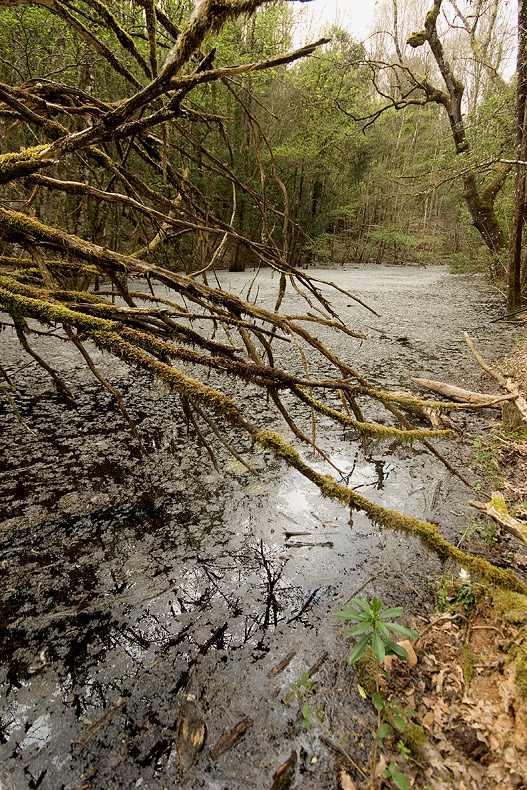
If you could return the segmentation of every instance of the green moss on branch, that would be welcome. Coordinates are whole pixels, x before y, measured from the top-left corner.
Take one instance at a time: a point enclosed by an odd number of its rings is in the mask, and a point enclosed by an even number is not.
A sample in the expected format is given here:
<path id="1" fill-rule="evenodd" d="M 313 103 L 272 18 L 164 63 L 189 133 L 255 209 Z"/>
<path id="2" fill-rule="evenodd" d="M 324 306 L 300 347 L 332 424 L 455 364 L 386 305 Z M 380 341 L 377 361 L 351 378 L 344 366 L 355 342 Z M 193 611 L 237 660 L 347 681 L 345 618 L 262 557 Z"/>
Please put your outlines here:
<path id="1" fill-rule="evenodd" d="M 497 586 L 527 595 L 527 586 L 510 571 L 501 569 L 482 559 L 467 553 L 445 540 L 435 525 L 401 514 L 378 505 L 336 482 L 332 477 L 318 473 L 302 460 L 297 451 L 276 433 L 268 431 L 259 431 L 254 437 L 255 442 L 261 447 L 270 451 L 277 457 L 282 459 L 290 466 L 296 469 L 319 488 L 324 496 L 337 500 L 345 505 L 365 512 L 374 523 L 380 526 L 418 537 L 425 546 L 432 551 L 443 561 L 451 560 L 488 582 Z"/>
<path id="2" fill-rule="evenodd" d="M 451 430 L 402 430 L 397 428 L 370 423 L 354 419 L 348 415 L 331 408 L 310 396 L 300 387 L 295 386 L 291 388 L 299 399 L 320 413 L 327 416 L 346 427 L 355 428 L 360 434 L 379 440 L 388 440 L 411 444 L 415 441 L 432 438 L 447 438 L 456 436 L 455 432 Z"/>
<path id="3" fill-rule="evenodd" d="M 0 183 L 4 183 L 30 174 L 44 166 L 52 164 L 51 160 L 44 162 L 38 155 L 49 146 L 43 145 L 33 147 L 24 149 L 19 152 L 6 153 L 0 156 Z"/>

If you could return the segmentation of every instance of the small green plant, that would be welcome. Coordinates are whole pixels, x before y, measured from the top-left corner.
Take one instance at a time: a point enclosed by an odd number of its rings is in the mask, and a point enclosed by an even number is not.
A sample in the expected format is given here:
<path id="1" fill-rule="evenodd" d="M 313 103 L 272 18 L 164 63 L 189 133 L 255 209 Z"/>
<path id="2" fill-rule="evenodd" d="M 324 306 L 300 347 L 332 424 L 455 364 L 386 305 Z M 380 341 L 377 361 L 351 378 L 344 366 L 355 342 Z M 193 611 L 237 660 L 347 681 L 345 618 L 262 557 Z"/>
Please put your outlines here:
<path id="1" fill-rule="evenodd" d="M 341 734 L 330 729 L 326 724 L 324 720 L 324 709 L 319 705 L 314 712 L 309 703 L 305 701 L 305 697 L 316 693 L 317 681 L 310 678 L 309 673 L 304 672 L 298 680 L 290 684 L 290 690 L 282 700 L 288 705 L 296 699 L 301 704 L 302 722 L 302 726 L 308 730 L 312 730 L 314 722 L 320 727 L 335 746 L 346 758 L 356 771 L 361 775 L 363 779 L 368 779 L 367 775 L 346 750 L 345 745 L 345 739 Z"/>
<path id="2" fill-rule="evenodd" d="M 394 761 L 391 761 L 388 766 L 383 772 L 382 776 L 386 778 L 390 778 L 399 790 L 409 790 L 410 786 L 409 782 L 405 775 L 401 773 Z"/>
<path id="3" fill-rule="evenodd" d="M 496 532 L 493 526 L 480 517 L 473 517 L 467 532 L 467 537 L 469 540 L 474 539 L 482 541 L 488 545 L 491 546 L 495 544 L 497 540 Z"/>
<path id="4" fill-rule="evenodd" d="M 302 713 L 303 719 L 302 726 L 306 729 L 311 730 L 313 725 L 311 720 L 312 718 L 312 712 L 311 708 L 307 702 L 302 705 Z"/>
<path id="5" fill-rule="evenodd" d="M 437 593 L 438 607 L 441 611 L 452 612 L 462 607 L 466 615 L 470 614 L 474 611 L 476 604 L 473 581 L 467 572 L 463 568 L 456 579 L 450 574 L 444 574 L 441 580 Z"/>
<path id="6" fill-rule="evenodd" d="M 390 632 L 408 638 L 418 638 L 418 633 L 392 621 L 391 618 L 400 617 L 404 611 L 402 607 L 394 607 L 382 611 L 382 601 L 374 597 L 371 603 L 362 597 L 356 597 L 351 600 L 355 607 L 346 604 L 340 612 L 335 613 L 334 616 L 344 620 L 357 623 L 353 628 L 345 630 L 347 634 L 354 637 L 358 636 L 362 637 L 350 652 L 349 660 L 350 664 L 356 663 L 369 645 L 379 665 L 382 665 L 386 655 L 394 655 L 403 660 L 408 660 L 408 654 L 406 649 L 392 641 Z"/>
<path id="7" fill-rule="evenodd" d="M 398 747 L 404 759 L 407 760 L 409 759 L 411 752 L 411 750 L 407 747 L 402 739 L 399 739 L 397 743 L 397 747 Z"/>
<path id="8" fill-rule="evenodd" d="M 333 616 L 357 624 L 346 630 L 348 635 L 360 638 L 350 652 L 349 659 L 350 664 L 357 663 L 369 647 L 376 660 L 375 692 L 371 696 L 378 718 L 370 765 L 372 788 L 377 786 L 375 776 L 378 748 L 383 746 L 384 741 L 393 735 L 393 727 L 384 719 L 388 716 L 396 730 L 402 733 L 406 728 L 405 713 L 396 700 L 385 701 L 380 692 L 380 671 L 386 655 L 394 655 L 403 660 L 408 660 L 408 653 L 406 649 L 392 640 L 392 634 L 414 639 L 419 637 L 419 633 L 392 621 L 405 613 L 402 607 L 395 607 L 382 610 L 382 601 L 374 597 L 371 602 L 360 596 L 351 599 L 354 606 L 346 605 Z M 393 760 L 383 772 L 382 777 L 391 779 L 399 790 L 409 790 L 409 782 Z M 408 759 L 408 750 L 400 739 L 398 744 L 404 758 Z M 361 686 L 358 691 L 363 696 L 367 695 Z"/>
<path id="9" fill-rule="evenodd" d="M 311 695 L 316 691 L 317 681 L 311 678 L 310 677 L 308 672 L 304 672 L 300 678 L 293 683 L 290 683 L 290 691 L 285 696 L 283 701 L 288 705 L 292 703 L 296 699 L 301 702 L 303 702 L 305 697 Z"/>
<path id="10" fill-rule="evenodd" d="M 473 457 L 476 468 L 484 475 L 487 480 L 491 482 L 493 488 L 502 488 L 504 483 L 502 478 L 499 473 L 499 463 L 498 463 L 496 446 L 487 439 L 478 438 L 473 439 L 473 446 L 475 450 Z"/>
<path id="11" fill-rule="evenodd" d="M 384 741 L 393 735 L 393 730 L 403 733 L 406 728 L 406 717 L 413 715 L 413 711 L 403 709 L 397 700 L 384 700 L 380 692 L 380 677 L 381 667 L 386 655 L 394 655 L 405 661 L 408 657 L 408 651 L 392 640 L 392 633 L 407 638 L 418 638 L 418 633 L 392 621 L 404 613 L 402 606 L 382 610 L 382 602 L 374 597 L 371 602 L 361 596 L 351 599 L 354 606 L 346 605 L 333 616 L 355 624 L 347 633 L 360 639 L 350 652 L 349 662 L 357 663 L 368 647 L 373 653 L 376 668 L 375 691 L 369 695 L 361 685 L 357 684 L 359 692 L 364 699 L 370 696 L 378 715 L 378 723 L 373 745 L 369 777 L 346 750 L 346 740 L 340 733 L 332 731 L 324 720 L 324 709 L 319 705 L 314 712 L 306 699 L 317 691 L 317 682 L 305 671 L 298 680 L 290 684 L 290 689 L 282 700 L 288 705 L 296 699 L 301 704 L 302 726 L 310 731 L 315 724 L 320 727 L 360 775 L 371 784 L 372 789 L 379 788 L 383 778 L 391 780 L 399 790 L 410 790 L 408 780 L 393 761 L 385 768 L 379 780 L 376 774 L 378 748 L 383 746 Z M 400 738 L 396 744 L 403 758 L 407 761 L 410 751 Z M 391 724 L 386 720 L 388 716 Z"/>

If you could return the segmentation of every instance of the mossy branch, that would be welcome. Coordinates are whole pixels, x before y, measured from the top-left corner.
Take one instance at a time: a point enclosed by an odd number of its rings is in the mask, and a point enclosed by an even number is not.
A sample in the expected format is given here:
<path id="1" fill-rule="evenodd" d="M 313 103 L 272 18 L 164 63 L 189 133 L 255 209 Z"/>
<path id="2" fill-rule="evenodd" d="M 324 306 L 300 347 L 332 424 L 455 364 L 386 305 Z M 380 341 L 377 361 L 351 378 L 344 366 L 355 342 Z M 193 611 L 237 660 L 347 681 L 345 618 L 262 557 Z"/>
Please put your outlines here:
<path id="1" fill-rule="evenodd" d="M 315 484 L 324 496 L 340 501 L 345 506 L 364 511 L 373 522 L 381 527 L 390 529 L 418 537 L 426 548 L 432 551 L 443 561 L 450 560 L 495 586 L 526 595 L 527 587 L 512 571 L 498 568 L 485 560 L 465 552 L 445 540 L 435 525 L 388 509 L 374 503 L 352 490 L 341 485 L 328 475 L 323 475 L 304 462 L 296 450 L 276 433 L 268 431 L 259 431 L 253 437 L 255 442 L 264 449 L 270 451 Z"/>
<path id="2" fill-rule="evenodd" d="M 355 428 L 360 434 L 379 440 L 393 440 L 403 443 L 412 444 L 416 441 L 433 438 L 453 438 L 457 435 L 451 430 L 403 430 L 396 428 L 357 420 L 322 403 L 306 393 L 301 387 L 293 386 L 292 390 L 300 400 L 310 406 L 318 412 L 331 418 L 345 427 Z"/>

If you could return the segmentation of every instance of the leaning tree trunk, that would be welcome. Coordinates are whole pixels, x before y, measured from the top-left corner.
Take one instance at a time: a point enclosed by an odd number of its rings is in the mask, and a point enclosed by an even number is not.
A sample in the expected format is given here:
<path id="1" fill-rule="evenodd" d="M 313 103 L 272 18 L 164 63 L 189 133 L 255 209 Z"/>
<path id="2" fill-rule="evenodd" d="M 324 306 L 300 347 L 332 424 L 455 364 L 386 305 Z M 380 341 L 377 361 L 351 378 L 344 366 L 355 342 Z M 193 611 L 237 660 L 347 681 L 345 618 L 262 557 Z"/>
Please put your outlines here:
<path id="1" fill-rule="evenodd" d="M 526 50 L 527 28 L 527 0 L 519 0 L 518 9 L 518 35 L 517 80 L 516 148 L 517 159 L 513 209 L 509 249 L 509 258 L 507 296 L 507 312 L 513 312 L 521 308 L 522 296 L 522 284 L 525 285 L 526 271 L 522 272 L 522 239 L 525 214 L 526 180 L 526 167 L 522 163 L 526 161 L 527 155 L 527 116 L 526 112 L 527 84 L 527 63 Z"/>
<path id="2" fill-rule="evenodd" d="M 414 33 L 409 37 L 407 43 L 415 49 L 428 42 L 442 78 L 446 90 L 440 90 L 428 82 L 426 78 L 414 78 L 415 85 L 425 93 L 426 101 L 442 105 L 447 112 L 456 153 L 460 155 L 468 153 L 470 148 L 463 115 L 462 102 L 464 91 L 464 85 L 456 76 L 447 58 L 436 26 L 443 0 L 434 0 L 433 7 L 427 14 L 424 29 Z M 494 257 L 507 248 L 507 239 L 495 211 L 495 201 L 511 168 L 511 164 L 501 163 L 489 183 L 484 187 L 480 186 L 473 171 L 467 171 L 463 177 L 463 195 L 474 226 L 478 231 L 489 250 Z"/>

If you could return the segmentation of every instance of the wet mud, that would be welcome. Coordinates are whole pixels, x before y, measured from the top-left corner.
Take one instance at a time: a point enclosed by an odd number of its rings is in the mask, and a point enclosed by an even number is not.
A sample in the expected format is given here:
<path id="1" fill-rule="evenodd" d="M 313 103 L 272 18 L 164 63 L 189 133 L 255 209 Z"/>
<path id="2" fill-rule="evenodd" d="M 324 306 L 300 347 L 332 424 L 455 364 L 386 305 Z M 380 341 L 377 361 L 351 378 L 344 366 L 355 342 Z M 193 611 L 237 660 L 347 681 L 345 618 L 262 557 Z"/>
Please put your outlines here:
<path id="1" fill-rule="evenodd" d="M 354 671 L 346 665 L 345 644 L 331 615 L 358 590 L 415 613 L 429 613 L 439 565 L 416 541 L 375 528 L 365 516 L 324 500 L 309 482 L 248 444 L 238 448 L 259 474 L 252 475 L 238 462 L 220 454 L 221 474 L 213 472 L 206 452 L 189 437 L 176 403 L 159 384 L 105 356 L 94 354 L 102 373 L 120 389 L 152 457 L 142 457 L 110 395 L 91 379 L 76 351 L 54 338 L 38 337 L 33 346 L 60 371 L 75 393 L 75 402 L 65 402 L 21 351 L 8 328 L 0 334 L 1 362 L 17 386 L 16 404 L 33 433 L 26 432 L 4 402 L 0 407 L 0 472 L 1 652 L 0 789 L 103 790 L 110 788 L 271 788 L 276 770 L 295 753 L 289 787 L 337 788 L 333 755 L 316 734 L 303 731 L 297 704 L 283 704 L 290 684 L 315 667 L 324 687 L 327 722 L 356 738 L 355 752 L 360 756 L 360 721 L 371 715 L 356 693 Z M 508 351 L 516 330 L 488 322 L 500 312 L 499 301 L 478 277 L 450 275 L 442 268 L 349 267 L 318 273 L 353 291 L 382 315 L 375 317 L 340 293 L 332 301 L 351 328 L 370 333 L 365 342 L 326 332 L 323 340 L 378 385 L 410 390 L 409 375 L 449 380 L 465 387 L 488 389 L 463 342 L 466 329 L 489 358 Z M 358 441 L 321 419 L 318 438 L 352 485 L 375 501 L 413 516 L 435 520 L 449 539 L 464 532 L 469 492 L 423 449 L 371 444 L 366 457 Z M 249 415 L 272 424 L 260 392 L 231 385 Z M 259 300 L 272 306 L 277 283 L 266 272 L 260 279 Z M 253 273 L 219 275 L 224 287 L 243 292 Z M 456 415 L 458 427 L 477 431 L 490 418 L 488 412 L 477 419 Z M 459 442 L 440 445 L 453 463 L 464 464 L 463 445 Z M 281 365 L 300 366 L 293 348 L 282 350 Z M 292 296 L 284 311 L 299 312 L 298 298 Z"/>

